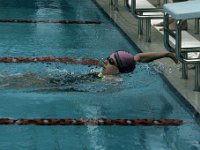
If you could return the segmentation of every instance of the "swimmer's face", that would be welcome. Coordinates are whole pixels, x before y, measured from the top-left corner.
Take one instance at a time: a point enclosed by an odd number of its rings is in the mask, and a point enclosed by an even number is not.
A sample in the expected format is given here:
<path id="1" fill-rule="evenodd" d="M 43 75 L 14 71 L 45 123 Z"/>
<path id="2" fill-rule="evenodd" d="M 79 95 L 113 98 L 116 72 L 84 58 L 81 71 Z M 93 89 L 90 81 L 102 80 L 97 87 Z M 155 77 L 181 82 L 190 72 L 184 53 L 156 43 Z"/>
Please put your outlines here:
<path id="1" fill-rule="evenodd" d="M 114 56 L 114 53 L 112 54 L 103 62 L 103 66 L 102 73 L 104 75 L 114 75 L 119 74 L 119 69 L 118 69 L 116 60 Z"/>

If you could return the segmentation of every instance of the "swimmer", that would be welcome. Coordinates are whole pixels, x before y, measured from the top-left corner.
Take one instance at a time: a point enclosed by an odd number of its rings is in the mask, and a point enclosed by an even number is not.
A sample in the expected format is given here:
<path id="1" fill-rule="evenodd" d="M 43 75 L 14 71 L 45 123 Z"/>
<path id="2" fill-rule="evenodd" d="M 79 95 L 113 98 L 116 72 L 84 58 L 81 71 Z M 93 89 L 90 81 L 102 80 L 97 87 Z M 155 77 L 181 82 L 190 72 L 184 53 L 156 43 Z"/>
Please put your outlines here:
<path id="1" fill-rule="evenodd" d="M 157 52 L 139 53 L 135 55 L 125 51 L 115 51 L 106 59 L 103 62 L 102 70 L 99 72 L 91 72 L 87 74 L 72 74 L 68 73 L 61 76 L 41 76 L 37 74 L 24 74 L 8 76 L 0 76 L 0 87 L 3 88 L 30 88 L 40 88 L 36 91 L 53 91 L 51 90 L 60 91 L 58 90 L 73 92 L 71 91 L 82 92 L 90 92 L 91 89 L 85 89 L 86 85 L 98 85 L 98 84 L 102 86 L 105 80 L 111 83 L 105 85 L 104 89 L 109 89 L 111 84 L 121 84 L 122 79 L 116 75 L 122 73 L 126 73 L 133 72 L 136 66 L 136 63 L 139 62 L 145 63 L 155 61 L 153 60 L 164 58 L 171 58 L 175 63 L 179 63 L 174 53 L 168 52 Z"/>
<path id="2" fill-rule="evenodd" d="M 145 63 L 151 62 L 158 59 L 165 58 L 171 58 L 177 65 L 178 61 L 174 53 L 168 52 L 153 52 L 139 53 L 135 55 L 132 55 L 131 53 L 124 51 L 115 51 L 117 52 L 113 52 L 103 63 L 103 65 L 101 73 L 100 72 L 99 76 L 114 75 L 116 75 L 120 73 L 128 73 L 134 71 L 136 64 L 136 62 L 140 62 Z"/>
<path id="3" fill-rule="evenodd" d="M 102 65 L 102 69 L 100 73 L 98 72 L 93 72 L 88 74 L 76 76 L 76 78 L 73 74 L 73 76 L 66 75 L 62 80 L 58 79 L 52 78 L 49 83 L 53 83 L 57 84 L 61 82 L 61 80 L 63 84 L 64 81 L 64 84 L 76 81 L 76 82 L 87 81 L 93 81 L 97 78 L 110 79 L 114 81 L 121 81 L 120 79 L 115 76 L 121 73 L 128 73 L 134 71 L 134 70 L 136 66 L 136 62 L 140 62 L 145 63 L 151 62 L 158 59 L 165 58 L 171 58 L 177 65 L 178 61 L 175 55 L 175 53 L 167 52 L 153 52 L 139 53 L 135 55 L 133 55 L 126 51 L 120 50 L 114 52 L 108 57 L 103 61 Z M 74 81 L 73 79 L 74 77 Z"/>

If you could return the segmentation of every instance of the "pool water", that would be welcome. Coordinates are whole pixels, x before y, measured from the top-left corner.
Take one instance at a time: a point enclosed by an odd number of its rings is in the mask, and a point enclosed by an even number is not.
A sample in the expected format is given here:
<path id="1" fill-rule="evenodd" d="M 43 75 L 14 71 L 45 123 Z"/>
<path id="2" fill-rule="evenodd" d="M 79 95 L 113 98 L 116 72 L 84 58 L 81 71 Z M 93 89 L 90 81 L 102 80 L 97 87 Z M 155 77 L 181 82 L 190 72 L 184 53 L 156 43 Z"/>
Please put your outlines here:
<path id="1" fill-rule="evenodd" d="M 70 149 L 77 150 L 81 149 L 102 150 L 157 150 L 196 150 L 200 149 L 200 127 L 191 111 L 180 98 L 176 93 L 153 67 L 155 63 L 145 64 L 137 64 L 136 70 L 132 73 L 121 75 L 113 80 L 107 80 L 92 78 L 85 78 L 90 72 L 98 72 L 101 68 L 97 66 L 92 66 L 72 64 L 52 63 L 0 63 L 0 118 L 25 118 L 29 119 L 36 118 L 109 118 L 111 119 L 124 118 L 134 119 L 139 118 L 154 119 L 167 118 L 182 119 L 185 123 L 180 126 L 68 126 L 39 126 L 29 125 L 25 126 L 13 125 L 0 125 L 0 141 L 1 149 L 5 150 L 9 149 L 20 150 L 45 150 Z M 25 23 L 0 23 L 0 53 L 1 57 L 45 57 L 50 56 L 80 58 L 99 58 L 106 57 L 114 51 L 124 49 L 134 54 L 138 52 L 137 46 L 127 40 L 119 30 L 98 8 L 91 0 L 0 0 L 0 20 L 15 19 L 42 20 L 90 20 L 101 21 L 101 24 L 69 24 Z M 58 82 L 52 82 L 52 79 L 58 80 Z"/>

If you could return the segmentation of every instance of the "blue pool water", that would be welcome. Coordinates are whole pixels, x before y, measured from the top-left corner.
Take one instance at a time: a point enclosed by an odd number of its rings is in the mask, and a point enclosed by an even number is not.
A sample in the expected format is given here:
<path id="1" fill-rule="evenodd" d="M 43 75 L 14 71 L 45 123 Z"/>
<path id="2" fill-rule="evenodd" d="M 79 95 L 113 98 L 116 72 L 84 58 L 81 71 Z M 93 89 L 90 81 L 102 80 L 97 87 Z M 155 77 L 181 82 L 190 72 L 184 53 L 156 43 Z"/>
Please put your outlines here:
<path id="1" fill-rule="evenodd" d="M 82 76 L 94 71 L 99 71 L 100 67 L 87 66 L 71 64 L 51 63 L 29 63 L 11 64 L 0 63 L 0 118 L 96 118 L 109 118 L 113 119 L 120 118 L 145 118 L 150 119 L 171 118 L 182 119 L 185 123 L 180 126 L 34 126 L 0 125 L 0 141 L 1 149 L 6 150 L 14 149 L 15 150 L 53 150 L 65 149 L 80 150 L 78 149 L 100 150 L 196 150 L 200 149 L 200 127 L 190 111 L 185 105 L 180 98 L 151 66 L 155 64 L 138 64 L 136 69 L 133 73 L 122 75 L 117 81 L 109 80 L 91 79 L 83 80 Z M 39 23 L 35 24 L 17 23 L 0 23 L 0 53 L 1 57 L 36 57 L 57 56 L 79 58 L 99 58 L 106 57 L 115 50 L 124 49 L 129 51 L 134 54 L 139 50 L 124 37 L 120 31 L 112 23 L 97 7 L 91 0 L 4 0 L 0 0 L 0 19 L 56 20 L 98 20 L 102 22 L 101 24 L 73 24 L 69 25 L 63 24 L 51 24 Z M 49 82 L 50 78 L 62 80 L 57 84 L 53 84 Z"/>

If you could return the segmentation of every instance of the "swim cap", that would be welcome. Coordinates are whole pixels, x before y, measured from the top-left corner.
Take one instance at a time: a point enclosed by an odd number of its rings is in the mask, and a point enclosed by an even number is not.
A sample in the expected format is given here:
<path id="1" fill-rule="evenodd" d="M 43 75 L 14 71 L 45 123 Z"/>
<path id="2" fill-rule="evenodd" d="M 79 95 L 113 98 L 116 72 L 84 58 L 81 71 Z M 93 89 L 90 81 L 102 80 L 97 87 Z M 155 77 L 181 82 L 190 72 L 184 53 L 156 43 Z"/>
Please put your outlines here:
<path id="1" fill-rule="evenodd" d="M 116 60 L 118 67 L 120 73 L 127 73 L 133 71 L 135 68 L 135 63 L 133 55 L 128 52 L 124 51 L 116 51 L 114 54 L 114 56 Z"/>

